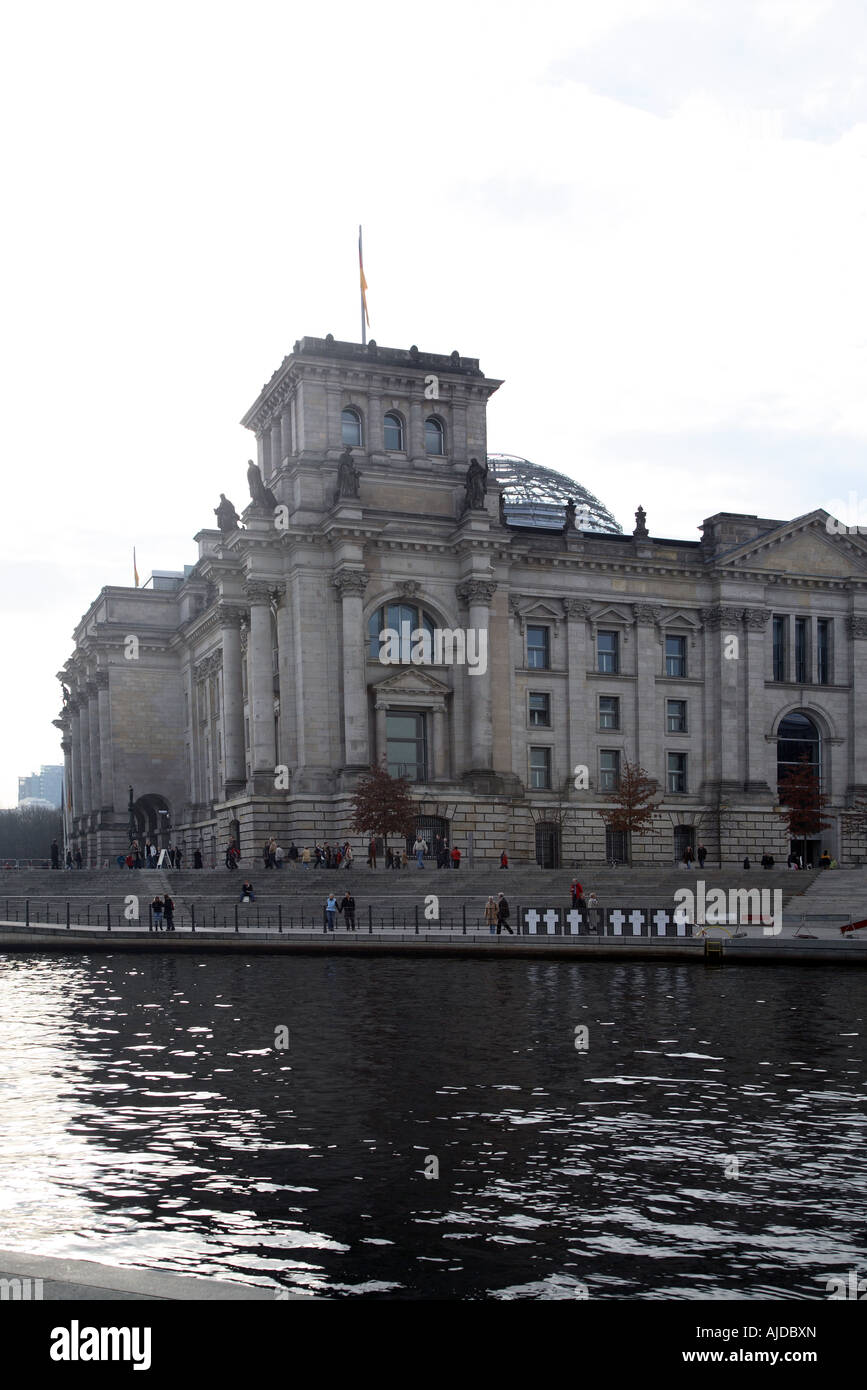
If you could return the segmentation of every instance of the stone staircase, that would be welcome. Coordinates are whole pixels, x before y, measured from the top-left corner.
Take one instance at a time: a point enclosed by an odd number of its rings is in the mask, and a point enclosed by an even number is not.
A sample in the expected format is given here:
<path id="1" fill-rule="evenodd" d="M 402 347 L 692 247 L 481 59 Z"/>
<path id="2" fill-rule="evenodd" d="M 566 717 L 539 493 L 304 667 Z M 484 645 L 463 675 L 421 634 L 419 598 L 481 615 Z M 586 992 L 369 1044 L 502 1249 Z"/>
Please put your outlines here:
<path id="1" fill-rule="evenodd" d="M 497 865 L 453 870 L 411 866 L 401 871 L 371 870 L 364 864 L 345 870 L 244 867 L 237 870 L 131 870 L 107 869 L 72 871 L 23 870 L 0 877 L 0 917 L 21 921 L 29 898 L 31 919 L 64 923 L 68 902 L 71 924 L 104 925 L 108 914 L 113 925 L 123 926 L 125 897 L 138 895 L 140 919 L 146 925 L 151 898 L 169 892 L 174 900 L 176 926 L 220 927 L 240 924 L 320 927 L 326 898 L 331 891 L 340 897 L 350 886 L 357 902 L 359 924 L 363 929 L 370 917 L 412 929 L 417 919 L 423 926 L 426 897 L 437 896 L 439 920 L 474 929 L 481 923 L 488 894 L 506 893 L 514 914 L 519 906 L 552 907 L 567 905 L 575 870 L 548 871 L 521 864 L 502 871 Z M 705 868 L 701 873 L 677 867 L 612 868 L 600 864 L 576 872 L 586 892 L 596 891 L 600 905 L 627 909 L 670 905 L 678 888 L 694 888 L 700 878 L 706 889 L 780 889 L 786 916 L 817 915 L 837 911 L 846 915 L 867 899 L 867 871 L 800 872 Z M 255 887 L 256 903 L 239 904 L 241 884 L 248 876 Z"/>

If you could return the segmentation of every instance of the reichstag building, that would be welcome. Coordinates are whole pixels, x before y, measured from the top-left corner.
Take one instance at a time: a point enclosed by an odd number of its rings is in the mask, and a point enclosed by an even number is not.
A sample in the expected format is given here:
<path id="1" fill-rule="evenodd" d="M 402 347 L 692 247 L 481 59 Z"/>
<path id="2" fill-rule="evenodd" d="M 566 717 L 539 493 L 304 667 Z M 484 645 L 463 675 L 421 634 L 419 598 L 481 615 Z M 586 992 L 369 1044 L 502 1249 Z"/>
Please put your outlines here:
<path id="1" fill-rule="evenodd" d="M 224 494 L 195 538 L 199 558 L 176 573 L 155 573 L 150 587 L 104 587 L 75 629 L 73 653 L 60 673 L 69 842 L 96 866 L 127 850 L 130 829 L 216 860 L 232 836 L 252 855 L 272 833 L 284 845 L 349 838 L 353 788 L 374 762 L 409 777 L 429 844 L 439 830 L 477 861 L 495 861 L 504 847 L 516 861 L 568 866 L 622 858 L 667 864 L 698 841 L 725 864 L 790 850 L 776 795 L 780 772 L 807 753 L 829 797 L 830 828 L 806 843 L 811 860 L 826 847 L 844 863 L 856 854 L 842 818 L 856 796 L 867 793 L 867 539 L 829 531 L 824 510 L 789 520 L 721 512 L 704 520 L 694 541 L 650 535 L 641 506 L 627 535 L 599 501 L 570 478 L 521 459 L 486 452 L 486 402 L 500 386 L 470 357 L 301 338 L 242 418 L 257 442 L 241 513 Z M 652 830 L 627 845 L 597 814 L 626 760 L 639 764 L 659 783 Z"/>

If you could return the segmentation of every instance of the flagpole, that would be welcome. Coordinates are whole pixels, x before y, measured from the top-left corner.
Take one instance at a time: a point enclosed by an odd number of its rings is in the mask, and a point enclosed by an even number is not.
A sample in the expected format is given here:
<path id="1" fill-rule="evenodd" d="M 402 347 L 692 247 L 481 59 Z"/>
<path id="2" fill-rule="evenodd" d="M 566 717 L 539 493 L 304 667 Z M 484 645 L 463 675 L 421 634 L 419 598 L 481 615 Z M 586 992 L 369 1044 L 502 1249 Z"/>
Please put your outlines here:
<path id="1" fill-rule="evenodd" d="M 363 286 L 360 288 L 362 345 L 366 345 L 366 311 L 364 299 L 364 291 Z M 359 261 L 360 269 L 363 273 L 362 227 L 359 223 Z"/>

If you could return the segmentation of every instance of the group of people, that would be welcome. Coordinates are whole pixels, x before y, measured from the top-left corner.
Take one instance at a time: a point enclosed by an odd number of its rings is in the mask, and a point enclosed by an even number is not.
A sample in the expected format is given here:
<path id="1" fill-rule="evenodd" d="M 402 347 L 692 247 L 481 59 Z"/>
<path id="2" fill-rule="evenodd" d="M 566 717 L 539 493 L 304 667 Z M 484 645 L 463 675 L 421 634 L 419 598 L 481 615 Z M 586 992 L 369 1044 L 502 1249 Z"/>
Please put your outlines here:
<path id="1" fill-rule="evenodd" d="M 571 907 L 579 910 L 582 915 L 582 920 L 586 923 L 588 932 L 595 934 L 598 930 L 599 923 L 600 905 L 596 894 L 593 890 L 585 897 L 583 886 L 577 878 L 572 881 L 570 888 Z"/>
<path id="2" fill-rule="evenodd" d="M 336 913 L 341 913 L 344 918 L 345 927 L 347 931 L 356 931 L 356 900 L 348 888 L 339 902 L 334 893 L 329 894 L 325 905 L 326 931 L 336 931 Z"/>
<path id="3" fill-rule="evenodd" d="M 146 839 L 144 845 L 140 845 L 138 840 L 133 839 L 126 855 L 118 855 L 116 861 L 119 868 L 126 866 L 130 870 L 143 868 L 156 869 L 160 854 L 159 848 L 151 839 Z M 169 845 L 166 850 L 167 857 L 171 868 L 180 870 L 183 862 L 183 852 L 181 846 Z"/>
<path id="4" fill-rule="evenodd" d="M 174 902 L 169 894 L 155 896 L 151 903 L 151 920 L 149 926 L 149 931 L 174 931 Z"/>
<path id="5" fill-rule="evenodd" d="M 504 931 L 511 935 L 515 934 L 509 924 L 510 910 L 508 902 L 504 894 L 500 892 L 495 900 L 494 895 L 489 895 L 485 909 L 485 920 L 488 924 L 490 933 L 499 935 Z"/>
<path id="6" fill-rule="evenodd" d="M 707 855 L 707 850 L 703 843 L 699 843 L 694 852 L 691 845 L 687 845 L 684 850 L 682 858 L 684 864 L 687 868 L 691 868 L 696 861 L 701 870 L 704 866 Z"/>

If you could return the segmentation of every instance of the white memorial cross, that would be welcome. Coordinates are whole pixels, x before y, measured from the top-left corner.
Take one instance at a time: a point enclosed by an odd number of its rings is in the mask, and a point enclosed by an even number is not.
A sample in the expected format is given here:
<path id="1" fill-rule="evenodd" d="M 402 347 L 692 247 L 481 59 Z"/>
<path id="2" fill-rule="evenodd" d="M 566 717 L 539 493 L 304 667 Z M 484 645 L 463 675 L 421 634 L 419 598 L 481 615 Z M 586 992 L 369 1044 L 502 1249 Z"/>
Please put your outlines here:
<path id="1" fill-rule="evenodd" d="M 539 915 L 534 909 L 530 909 L 525 914 L 525 919 L 529 934 L 537 934 L 537 925 L 540 919 Z"/>
<path id="2" fill-rule="evenodd" d="M 554 934 L 558 923 L 559 915 L 558 910 L 549 908 L 545 913 L 543 919 L 546 924 L 548 934 Z"/>
<path id="3" fill-rule="evenodd" d="M 658 909 L 654 915 L 653 919 L 658 935 L 665 935 L 667 927 L 669 923 L 669 914 L 666 910 Z"/>
<path id="4" fill-rule="evenodd" d="M 635 909 L 630 913 L 629 920 L 632 925 L 632 934 L 641 936 L 641 928 L 645 920 L 644 915 L 640 910 Z"/>
<path id="5" fill-rule="evenodd" d="M 611 913 L 609 921 L 614 935 L 622 935 L 622 928 L 626 921 L 626 916 L 618 908 Z"/>
<path id="6" fill-rule="evenodd" d="M 685 936 L 686 932 L 687 916 L 686 909 L 682 907 L 678 907 L 674 913 L 674 919 L 676 926 L 676 932 L 677 936 Z"/>
<path id="7" fill-rule="evenodd" d="M 582 917 L 578 910 L 573 908 L 566 915 L 566 922 L 568 922 L 570 934 L 579 934 Z"/>

